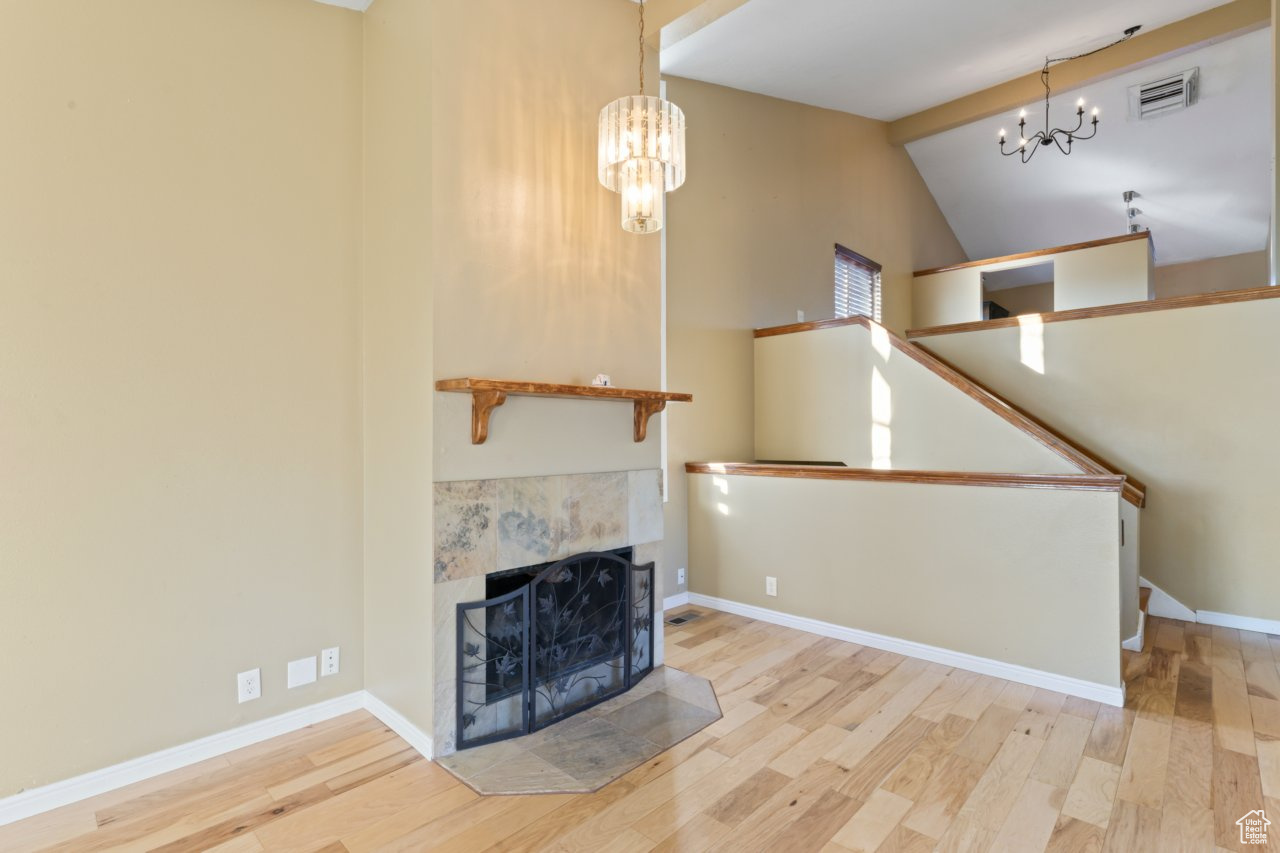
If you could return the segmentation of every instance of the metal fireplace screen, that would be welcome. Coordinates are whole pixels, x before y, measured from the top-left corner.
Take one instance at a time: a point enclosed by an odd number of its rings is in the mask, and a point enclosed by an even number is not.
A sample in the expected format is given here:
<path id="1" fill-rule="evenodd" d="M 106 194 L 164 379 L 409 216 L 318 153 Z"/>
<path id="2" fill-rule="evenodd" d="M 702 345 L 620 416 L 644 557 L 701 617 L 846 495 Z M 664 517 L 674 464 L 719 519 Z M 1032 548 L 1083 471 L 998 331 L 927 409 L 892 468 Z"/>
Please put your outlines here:
<path id="1" fill-rule="evenodd" d="M 463 749 L 532 732 L 628 690 L 653 668 L 653 562 L 640 567 L 631 561 L 618 553 L 589 552 L 573 556 L 538 571 L 526 585 L 486 600 L 457 605 L 457 748 Z"/>

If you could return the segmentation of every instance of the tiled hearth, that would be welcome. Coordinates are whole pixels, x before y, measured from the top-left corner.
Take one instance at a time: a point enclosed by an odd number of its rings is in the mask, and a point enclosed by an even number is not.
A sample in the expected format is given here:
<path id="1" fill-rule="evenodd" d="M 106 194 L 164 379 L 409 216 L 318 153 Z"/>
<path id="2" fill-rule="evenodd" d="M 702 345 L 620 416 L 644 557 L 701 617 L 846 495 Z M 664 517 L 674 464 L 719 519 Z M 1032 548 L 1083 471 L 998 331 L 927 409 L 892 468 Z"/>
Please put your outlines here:
<path id="1" fill-rule="evenodd" d="M 550 727 L 527 736 L 460 751 L 440 759 L 439 763 L 480 794 L 569 793 L 594 791 L 721 718 L 721 713 L 713 688 L 707 679 L 661 666 L 631 690 Z"/>
<path id="2" fill-rule="evenodd" d="M 659 470 L 645 470 L 519 478 L 438 482 L 434 488 L 434 606 L 433 647 L 435 691 L 433 740 L 436 754 L 443 757 L 456 751 L 456 604 L 486 599 L 487 574 L 555 561 L 579 553 L 633 546 L 633 563 L 658 562 L 663 531 Z M 661 565 L 655 572 L 653 593 L 659 617 L 655 619 L 655 664 L 662 664 Z M 542 732 L 547 736 L 573 718 Z"/>

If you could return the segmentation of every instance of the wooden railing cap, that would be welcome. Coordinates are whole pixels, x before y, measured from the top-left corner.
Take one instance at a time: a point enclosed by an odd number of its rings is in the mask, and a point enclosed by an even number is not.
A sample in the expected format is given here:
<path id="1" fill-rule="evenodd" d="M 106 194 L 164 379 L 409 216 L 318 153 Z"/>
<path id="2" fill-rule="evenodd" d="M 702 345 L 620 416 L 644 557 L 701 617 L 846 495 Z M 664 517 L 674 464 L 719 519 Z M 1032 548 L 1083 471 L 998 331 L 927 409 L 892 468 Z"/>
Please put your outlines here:
<path id="1" fill-rule="evenodd" d="M 1150 232 L 1144 231 L 1135 233 L 1029 251 L 1002 256 L 964 262 L 933 268 L 915 271 L 912 276 L 919 277 L 958 270 L 983 266 L 1032 259 L 1062 253 L 1087 249 L 1150 238 Z"/>
<path id="2" fill-rule="evenodd" d="M 685 465 L 687 473 L 801 479 L 906 483 L 933 485 L 959 485 L 1016 488 L 1122 492 L 1126 479 L 1124 475 L 1110 474 L 1042 474 L 881 469 L 866 469 L 824 466 L 719 462 L 690 462 Z"/>

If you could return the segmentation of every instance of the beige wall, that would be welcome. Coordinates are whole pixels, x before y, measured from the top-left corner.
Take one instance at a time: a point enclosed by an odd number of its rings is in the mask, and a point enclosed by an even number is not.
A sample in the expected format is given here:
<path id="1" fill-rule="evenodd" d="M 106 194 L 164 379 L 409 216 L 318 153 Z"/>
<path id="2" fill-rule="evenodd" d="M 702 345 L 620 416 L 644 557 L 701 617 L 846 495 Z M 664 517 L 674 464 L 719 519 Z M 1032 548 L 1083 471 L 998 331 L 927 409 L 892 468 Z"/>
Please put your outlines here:
<path id="1" fill-rule="evenodd" d="M 1160 299 L 1219 291 L 1254 288 L 1267 285 L 1268 279 L 1268 254 L 1265 250 L 1191 262 L 1154 266 L 1152 281 L 1154 297 Z M 1014 314 L 1050 312 L 1054 310 L 1053 283 L 1049 282 L 987 292 L 984 298 L 994 300 Z M 922 328 L 927 324 L 915 324 Z"/>
<path id="2" fill-rule="evenodd" d="M 1227 290 L 1246 289 L 1266 286 L 1269 282 L 1269 261 L 1268 252 L 1264 250 L 1185 263 L 1157 266 L 1154 271 L 1155 298 L 1166 298 Z"/>
<path id="3" fill-rule="evenodd" d="M 432 245 L 429 237 L 432 218 L 431 5 L 420 0 L 378 0 L 364 16 L 364 273 L 362 310 L 364 329 L 364 538 L 365 688 L 426 733 L 432 731 L 433 686 L 431 637 L 433 612 L 432 524 L 433 358 Z"/>
<path id="4" fill-rule="evenodd" d="M 362 684 L 360 309 L 361 23 L 353 13 L 311 2 L 235 0 L 44 0 L 0 6 L 0 136 L 6 141 L 0 183 L 0 483 L 0 648 L 5 649 L 5 698 L 0 707 L 0 797 L 359 689 Z M 286 662 L 341 645 L 342 673 L 291 692 L 284 687 Z M 263 698 L 237 705 L 235 674 L 261 666 Z"/>
<path id="5" fill-rule="evenodd" d="M 755 455 L 757 459 L 839 461 L 853 468 L 1040 473 L 1080 473 L 1078 468 L 895 348 L 884 330 L 851 325 L 755 339 Z"/>
<path id="6" fill-rule="evenodd" d="M 633 4 L 592 0 L 555 0 L 531 6 L 494 0 L 437 5 L 436 69 L 433 110 L 435 290 L 434 367 L 436 378 L 469 376 L 586 384 L 598 373 L 610 374 L 616 386 L 657 389 L 660 382 L 660 235 L 634 235 L 621 230 L 619 197 L 601 186 L 596 175 L 596 133 L 599 110 L 612 100 L 636 89 L 635 42 L 636 10 Z M 435 411 L 435 480 L 449 480 L 648 468 L 659 465 L 659 429 L 641 446 L 631 442 L 631 407 L 623 403 L 513 399 L 493 414 L 489 441 L 479 448 L 470 444 L 470 399 L 458 394 L 438 394 Z M 651 94 L 658 83 L 657 54 L 650 55 L 647 79 Z"/>
<path id="7" fill-rule="evenodd" d="M 1054 268 L 1054 310 L 1059 311 L 1147 300 L 1152 297 L 1152 269 L 1151 240 L 1145 239 L 1128 241 L 1061 253 L 1053 256 Z"/>
<path id="8" fill-rule="evenodd" d="M 944 272 L 912 278 L 913 313 L 910 326 L 918 328 L 982 320 L 982 302 L 983 296 L 982 271 L 975 267 Z"/>
<path id="9" fill-rule="evenodd" d="M 1020 329 L 1010 328 L 924 338 L 918 342 L 1068 436 L 1091 448 L 1148 485 L 1148 504 L 1141 515 L 1141 574 L 1191 608 L 1280 620 L 1280 576 L 1274 570 L 1280 535 L 1273 519 L 1275 483 L 1280 480 L 1280 457 L 1274 452 L 1274 426 L 1280 419 L 1280 400 L 1274 370 L 1280 351 L 1274 331 L 1280 321 L 1280 299 L 1044 324 L 1044 375 L 1020 364 Z"/>
<path id="10" fill-rule="evenodd" d="M 1053 254 L 1052 310 L 1057 311 L 1146 300 L 1153 297 L 1153 264 L 1150 239 L 1137 239 Z M 913 281 L 913 311 L 910 325 L 917 329 L 982 320 L 983 274 L 1045 264 L 1044 259 L 995 260 L 976 266 L 916 277 Z"/>
<path id="11" fill-rule="evenodd" d="M 1013 315 L 1032 313 L 1046 313 L 1054 310 L 1052 281 L 1043 283 L 984 292 L 984 298 L 995 302 L 1005 308 Z"/>
<path id="12" fill-rule="evenodd" d="M 795 479 L 689 474 L 691 581 L 693 592 L 1032 668 L 1117 689 L 1120 685 L 1118 493 Z M 765 596 L 765 576 L 777 577 L 778 596 Z"/>
<path id="13" fill-rule="evenodd" d="M 668 590 L 676 591 L 675 568 L 686 565 L 686 511 L 683 462 L 700 459 L 750 459 L 753 451 L 752 328 L 795 321 L 798 308 L 811 320 L 833 315 L 833 245 L 838 242 L 883 264 L 884 321 L 891 329 L 904 330 L 911 317 L 911 271 L 963 260 L 964 254 L 904 149 L 888 144 L 885 123 L 698 82 L 670 78 L 667 95 L 685 111 L 689 125 L 689 177 L 685 186 L 669 196 L 667 229 L 668 385 L 673 390 L 694 393 L 694 404 L 669 406 L 668 458 L 671 486 L 666 515 Z"/>

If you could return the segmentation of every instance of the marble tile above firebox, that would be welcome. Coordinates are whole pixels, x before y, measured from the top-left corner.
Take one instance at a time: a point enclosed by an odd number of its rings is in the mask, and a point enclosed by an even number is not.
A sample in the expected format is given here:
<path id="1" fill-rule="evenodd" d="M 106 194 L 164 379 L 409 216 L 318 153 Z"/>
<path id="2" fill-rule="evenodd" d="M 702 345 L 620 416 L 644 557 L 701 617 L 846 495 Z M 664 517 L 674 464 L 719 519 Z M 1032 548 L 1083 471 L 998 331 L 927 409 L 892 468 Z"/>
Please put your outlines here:
<path id="1" fill-rule="evenodd" d="M 719 704 L 709 680 L 667 667 L 658 667 L 632 690 L 531 735 L 469 749 L 439 758 L 439 763 L 480 794 L 511 794 L 593 792 L 721 718 Z"/>
<path id="2" fill-rule="evenodd" d="M 628 536 L 629 502 L 628 475 L 625 471 L 605 474 L 574 474 L 562 478 L 562 489 L 560 521 L 565 525 L 565 556 L 591 551 L 600 551 L 621 547 L 631 542 Z"/>
<path id="3" fill-rule="evenodd" d="M 663 533 L 659 470 L 647 470 L 472 481 L 436 482 L 434 496 L 435 582 L 439 583 L 558 560 L 584 551 L 605 550 L 662 540 Z"/>
<path id="4" fill-rule="evenodd" d="M 562 495 L 562 483 L 560 477 L 540 477 L 497 480 L 497 543 L 496 570 L 544 563 L 550 561 L 551 555 L 561 550 L 565 534 L 559 511 Z"/>
<path id="5" fill-rule="evenodd" d="M 497 532 L 494 520 L 498 480 L 462 481 L 435 483 L 433 499 L 435 582 L 439 583 L 450 580 L 480 576 L 492 571 L 497 544 Z"/>

